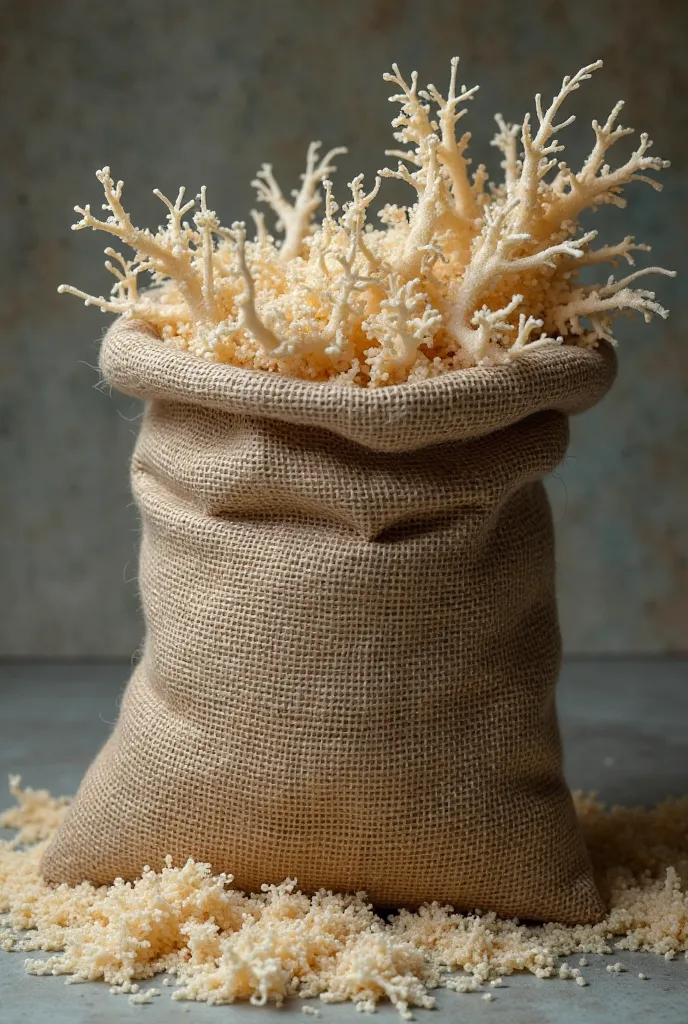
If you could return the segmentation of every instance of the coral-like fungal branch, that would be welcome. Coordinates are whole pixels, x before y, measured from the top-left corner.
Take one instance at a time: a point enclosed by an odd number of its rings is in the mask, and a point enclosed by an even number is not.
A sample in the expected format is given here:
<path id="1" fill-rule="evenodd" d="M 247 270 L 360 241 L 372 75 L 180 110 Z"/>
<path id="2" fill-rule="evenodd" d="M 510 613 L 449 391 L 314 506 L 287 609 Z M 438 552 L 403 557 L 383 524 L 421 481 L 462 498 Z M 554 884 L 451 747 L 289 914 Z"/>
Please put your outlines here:
<path id="1" fill-rule="evenodd" d="M 106 201 L 102 208 L 110 213 L 106 221 L 94 217 L 89 206 L 75 208 L 82 218 L 71 227 L 75 230 L 89 228 L 102 230 L 114 235 L 137 252 L 140 271 L 147 270 L 175 281 L 187 305 L 192 318 L 197 325 L 207 322 L 212 315 L 212 310 L 208 308 L 204 299 L 202 282 L 195 265 L 188 237 L 181 224 L 181 218 L 194 204 L 181 205 L 184 191 L 180 190 L 177 202 L 174 206 L 157 189 L 155 193 L 169 209 L 168 217 L 169 229 L 154 236 L 149 230 L 136 228 L 121 204 L 123 188 L 123 181 L 113 182 L 109 167 L 96 171 L 96 176 L 102 185 Z M 91 302 L 104 308 L 101 298 L 87 297 Z"/>
<path id="2" fill-rule="evenodd" d="M 662 187 L 660 183 L 641 172 L 658 171 L 669 166 L 668 161 L 646 155 L 653 143 L 644 132 L 639 145 L 625 164 L 614 170 L 601 162 L 607 149 L 619 138 L 631 133 L 633 129 L 606 130 L 622 104 L 618 104 L 602 131 L 593 121 L 598 141 L 590 156 L 579 173 L 573 173 L 564 162 L 559 164 L 559 173 L 552 184 L 552 192 L 556 198 L 548 205 L 540 227 L 541 233 L 554 230 L 555 225 L 574 219 L 587 207 L 594 209 L 599 205 L 611 204 L 621 208 L 625 207 L 626 201 L 622 194 L 624 187 L 633 181 L 640 181 L 648 184 L 658 192 Z"/>
<path id="3" fill-rule="evenodd" d="M 135 260 L 127 260 L 122 254 L 108 246 L 104 251 L 106 256 L 112 257 L 104 262 L 105 267 L 116 279 L 117 283 L 113 288 L 113 293 L 122 302 L 135 304 L 139 301 L 138 284 L 138 276 L 140 271 Z"/>
<path id="4" fill-rule="evenodd" d="M 113 313 L 117 315 L 132 316 L 132 310 L 139 305 L 126 299 L 108 299 L 103 296 L 95 296 L 73 286 L 65 284 L 60 284 L 57 289 L 58 293 L 63 294 L 70 294 L 83 300 L 86 306 L 96 306 L 104 312 Z"/>
<path id="5" fill-rule="evenodd" d="M 654 313 L 664 319 L 668 316 L 668 311 L 655 300 L 655 292 L 644 289 L 632 289 L 628 286 L 642 276 L 653 273 L 673 277 L 676 273 L 660 267 L 652 267 L 639 270 L 619 281 L 609 278 L 606 285 L 578 288 L 573 292 L 569 301 L 553 311 L 552 318 L 562 334 L 585 335 L 586 344 L 590 344 L 602 339 L 614 344 L 615 340 L 610 329 L 610 311 L 639 311 L 646 322 L 650 322 Z M 592 331 L 586 332 L 581 324 L 581 318 L 586 318 L 592 326 Z"/>
<path id="6" fill-rule="evenodd" d="M 592 265 L 606 263 L 617 264 L 622 258 L 631 266 L 635 264 L 634 252 L 649 252 L 651 247 L 642 243 L 635 243 L 633 236 L 626 236 L 620 243 L 603 246 L 596 250 L 588 250 L 578 261 L 578 266 Z"/>
<path id="7" fill-rule="evenodd" d="M 105 268 L 117 279 L 109 299 L 103 296 L 94 296 L 72 286 L 63 284 L 58 287 L 57 292 L 63 294 L 70 294 L 83 300 L 86 306 L 97 306 L 102 311 L 126 317 L 146 320 L 157 328 L 167 323 L 169 318 L 183 317 L 187 315 L 187 308 L 185 304 L 160 306 L 150 298 L 139 296 L 138 277 L 143 268 L 137 260 L 128 260 L 113 248 L 107 247 L 104 251 L 109 258 L 105 262 Z"/>
<path id="8" fill-rule="evenodd" d="M 381 300 L 379 311 L 364 321 L 362 327 L 368 337 L 380 342 L 380 349 L 371 351 L 370 360 L 380 366 L 384 364 L 387 373 L 390 369 L 408 371 L 416 360 L 420 345 L 432 345 L 433 337 L 441 325 L 442 317 L 440 313 L 427 304 L 427 300 L 422 290 L 422 280 L 417 278 L 402 284 L 397 274 L 392 273 L 389 279 L 387 291 L 389 297 Z"/>
<path id="9" fill-rule="evenodd" d="M 421 102 L 418 89 L 418 73 L 413 71 L 410 86 L 403 78 L 397 64 L 392 64 L 392 72 L 384 73 L 383 80 L 392 83 L 400 88 L 401 92 L 389 97 L 389 102 L 401 104 L 401 113 L 392 120 L 392 126 L 397 130 L 393 133 L 396 140 L 404 144 L 411 145 L 412 149 L 408 151 L 387 151 L 387 155 L 394 155 L 421 166 L 429 138 L 437 138 L 430 116 L 428 105 Z"/>
<path id="10" fill-rule="evenodd" d="M 438 140 L 431 140 L 427 147 L 427 164 L 417 172 L 411 174 L 406 167 L 400 164 L 396 172 L 385 168 L 380 171 L 381 176 L 398 178 L 410 184 L 418 193 L 418 200 L 411 212 L 408 231 L 394 261 L 395 268 L 402 277 L 416 276 L 420 271 L 425 249 L 431 244 L 434 236 L 440 232 L 440 223 L 447 212 L 447 206 L 443 198 L 443 184 L 437 159 Z"/>
<path id="11" fill-rule="evenodd" d="M 418 90 L 418 74 L 413 71 L 410 85 L 405 81 L 397 65 L 393 64 L 392 72 L 384 75 L 384 80 L 398 86 L 401 91 L 388 99 L 401 105 L 401 112 L 391 123 L 397 130 L 394 134 L 395 140 L 414 147 L 406 151 L 387 151 L 387 155 L 396 156 L 421 168 L 428 166 L 433 149 L 440 166 L 446 171 L 456 211 L 463 219 L 471 219 L 479 214 L 467 169 L 468 164 L 464 155 L 471 133 L 464 134 L 459 141 L 456 137 L 456 124 L 466 113 L 466 108 L 461 106 L 476 94 L 478 86 L 467 89 L 463 85 L 457 94 L 456 82 L 459 59 L 455 57 L 451 62 L 450 83 L 446 100 L 432 83 L 424 90 Z M 436 104 L 438 123 L 430 115 L 430 102 Z"/>
<path id="12" fill-rule="evenodd" d="M 363 177 L 362 173 L 352 180 L 349 186 L 352 193 L 352 200 L 345 205 L 341 221 L 341 225 L 348 233 L 357 250 L 362 253 L 371 268 L 379 268 L 379 261 L 375 258 L 366 245 L 363 236 L 363 232 L 366 221 L 366 211 L 379 192 L 381 184 L 381 177 L 377 176 L 372 190 L 366 194 L 363 188 Z"/>
<path id="13" fill-rule="evenodd" d="M 217 232 L 220 225 L 216 214 L 212 211 L 208 210 L 206 198 L 206 186 L 202 186 L 200 196 L 200 211 L 195 214 L 194 221 L 200 233 L 202 241 L 202 292 L 204 306 L 210 318 L 215 319 L 214 272 L 213 265 L 213 253 L 214 249 L 213 234 Z"/>
<path id="14" fill-rule="evenodd" d="M 470 133 L 465 133 L 458 141 L 456 137 L 456 124 L 468 112 L 461 105 L 473 97 L 478 90 L 478 85 L 468 89 L 463 85 L 457 95 L 456 88 L 456 81 L 459 58 L 454 56 L 451 61 L 450 83 L 446 101 L 433 84 L 429 84 L 426 90 L 421 91 L 420 96 L 436 103 L 441 134 L 441 142 L 437 149 L 437 156 L 440 163 L 446 170 L 450 179 L 452 192 L 457 210 L 466 220 L 476 216 L 480 213 L 467 172 L 468 162 L 464 155 L 470 139 Z"/>
<path id="15" fill-rule="evenodd" d="M 583 68 L 572 77 L 566 75 L 559 92 L 552 100 L 548 108 L 543 111 L 541 94 L 536 94 L 535 101 L 538 126 L 535 136 L 532 129 L 530 112 L 526 114 L 522 125 L 521 138 L 523 153 L 520 177 L 515 188 L 515 194 L 519 200 L 518 214 L 515 226 L 516 230 L 524 230 L 536 210 L 541 183 L 546 176 L 557 164 L 556 154 L 564 148 L 556 141 L 556 135 L 575 121 L 575 114 L 558 123 L 554 122 L 563 103 L 575 91 L 580 88 L 582 82 L 590 79 L 592 72 L 602 67 L 602 61 L 597 61 Z"/>
<path id="16" fill-rule="evenodd" d="M 278 217 L 278 228 L 284 229 L 284 237 L 280 250 L 280 258 L 284 261 L 290 260 L 301 254 L 304 240 L 310 232 L 313 214 L 321 202 L 317 189 L 319 185 L 337 169 L 332 161 L 336 156 L 346 153 L 346 147 L 333 148 L 319 161 L 318 156 L 321 142 L 313 142 L 308 146 L 306 170 L 301 177 L 302 183 L 300 189 L 293 192 L 294 203 L 290 203 L 284 196 L 274 177 L 272 166 L 268 163 L 263 164 L 252 184 L 256 188 L 259 200 L 268 204 Z"/>
<path id="17" fill-rule="evenodd" d="M 565 240 L 533 252 L 517 255 L 532 239 L 527 232 L 510 233 L 507 226 L 511 216 L 521 201 L 516 197 L 500 207 L 490 208 L 486 213 L 483 233 L 477 244 L 471 261 L 462 280 L 455 291 L 449 314 L 449 327 L 471 357 L 478 360 L 484 357 L 488 340 L 487 325 L 491 321 L 477 320 L 471 316 L 481 295 L 487 293 L 504 277 L 538 270 L 547 267 L 556 268 L 556 258 L 562 256 L 578 260 L 595 233 L 591 232 L 576 240 Z M 518 296 L 519 300 L 513 308 L 509 305 L 498 312 L 500 316 L 512 314 L 523 300 L 523 296 Z M 497 334 L 501 330 L 496 322 L 493 326 Z M 477 324 L 478 330 L 472 330 L 471 324 Z"/>
<path id="18" fill-rule="evenodd" d="M 470 132 L 466 132 L 461 138 L 457 140 L 457 124 L 467 112 L 465 108 L 460 108 L 460 104 L 472 99 L 480 86 L 475 85 L 469 90 L 464 84 L 457 94 L 457 71 L 459 67 L 459 57 L 452 57 L 451 62 L 451 74 L 449 80 L 449 89 L 445 100 L 433 84 L 420 94 L 436 103 L 441 133 L 441 141 L 437 148 L 437 160 L 445 168 L 451 182 L 451 189 L 458 212 L 467 219 L 478 215 L 479 211 L 468 174 L 468 163 L 464 155 L 471 138 Z"/>
<path id="19" fill-rule="evenodd" d="M 261 246 L 268 244 L 269 238 L 267 228 L 265 222 L 265 217 L 263 212 L 251 209 L 250 214 L 254 223 L 256 231 L 255 237 L 255 241 Z"/>
<path id="20" fill-rule="evenodd" d="M 475 313 L 471 321 L 476 328 L 476 338 L 475 342 L 476 362 L 491 361 L 502 361 L 506 358 L 515 358 L 525 353 L 546 346 L 561 344 L 562 340 L 561 336 L 553 338 L 543 333 L 535 340 L 530 339 L 534 331 L 543 327 L 544 320 L 521 313 L 516 328 L 511 320 L 512 316 L 522 303 L 524 296 L 519 294 L 514 296 L 504 308 L 493 311 L 485 307 Z M 515 332 L 515 339 L 509 336 Z M 495 341 L 501 348 L 495 346 Z"/>
<path id="21" fill-rule="evenodd" d="M 381 182 L 378 177 L 372 191 L 366 195 L 362 186 L 364 176 L 360 175 L 351 182 L 352 200 L 345 207 L 339 223 L 341 234 L 340 241 L 346 245 L 344 252 L 329 252 L 337 267 L 334 276 L 327 263 L 327 253 L 323 254 L 327 277 L 333 284 L 331 312 L 322 337 L 327 341 L 326 354 L 335 358 L 343 356 L 351 350 L 350 329 L 358 311 L 353 303 L 354 296 L 369 287 L 379 287 L 379 280 L 358 268 L 360 254 L 368 268 L 379 269 L 379 263 L 362 240 L 362 231 L 367 207 L 377 195 Z M 328 190 L 327 197 L 331 219 L 332 201 L 331 190 Z"/>
<path id="22" fill-rule="evenodd" d="M 191 210 L 195 205 L 195 201 L 191 200 L 184 204 L 184 200 L 186 189 L 182 186 L 179 190 L 177 198 L 174 204 L 158 189 L 154 189 L 153 193 L 168 208 L 168 213 L 167 217 L 169 234 L 172 241 L 179 246 L 183 246 L 183 237 L 184 233 L 182 223 L 183 216 Z"/>
<path id="23" fill-rule="evenodd" d="M 618 123 L 623 104 L 616 104 L 604 122 L 593 121 L 594 144 L 579 170 L 573 171 L 562 158 L 561 134 L 574 120 L 561 109 L 602 64 L 598 60 L 567 77 L 547 107 L 538 93 L 533 117 L 527 113 L 520 124 L 509 124 L 498 113 L 492 144 L 500 153 L 503 178 L 492 182 L 482 164 L 471 174 L 467 155 L 470 134 L 456 129 L 477 89 L 457 85 L 458 59 L 452 59 L 446 96 L 431 84 L 422 90 L 415 72 L 406 80 L 395 63 L 384 79 L 396 88 L 390 99 L 400 107 L 391 124 L 398 148 L 386 152 L 399 160 L 396 169 L 383 168 L 368 191 L 360 174 L 349 183 L 350 198 L 339 207 L 330 176 L 341 147 L 320 156 L 320 143 L 310 144 L 300 186 L 286 199 L 267 163 L 254 180 L 259 199 L 275 214 L 281 239 L 273 239 L 262 212 L 251 211 L 256 235 L 249 242 L 243 222 L 222 228 L 203 187 L 196 201 L 186 201 L 183 187 L 174 202 L 155 190 L 166 209 L 166 223 L 155 233 L 136 227 L 122 205 L 122 187 L 105 167 L 97 175 L 105 194 L 106 219 L 96 219 L 88 206 L 76 208 L 81 217 L 73 229 L 94 228 L 110 233 L 134 251 L 131 259 L 108 247 L 106 267 L 115 279 L 110 297 L 94 296 L 66 284 L 60 288 L 109 313 L 140 317 L 153 325 L 164 341 L 202 357 L 302 377 L 372 387 L 412 380 L 473 365 L 505 362 L 550 345 L 614 343 L 614 319 L 635 310 L 646 320 L 667 314 L 653 292 L 637 285 L 648 272 L 674 276 L 660 267 L 641 268 L 620 279 L 592 285 L 579 279 L 582 267 L 630 265 L 649 248 L 627 234 L 619 243 L 596 243 L 597 232 L 580 230 L 581 213 L 606 205 L 626 207 L 626 187 L 637 181 L 660 187 L 653 175 L 669 163 L 649 153 L 651 142 L 645 133 L 629 158 L 614 169 L 609 152 L 632 131 Z M 369 217 L 386 178 L 401 180 L 412 190 L 409 206 L 383 205 L 376 228 Z M 153 289 L 140 288 L 144 274 L 152 275 Z M 324 193 L 322 218 L 314 217 Z"/>
<path id="24" fill-rule="evenodd" d="M 534 331 L 543 328 L 544 320 L 521 313 L 519 317 L 519 322 L 516 336 L 509 350 L 513 357 L 542 347 L 561 344 L 563 339 L 560 335 L 555 338 L 548 337 L 544 332 L 536 340 L 531 340 L 531 336 Z"/>
<path id="25" fill-rule="evenodd" d="M 233 243 L 233 249 L 236 255 L 238 273 L 243 283 L 244 289 L 243 294 L 236 300 L 239 311 L 239 317 L 235 327 L 236 331 L 246 330 L 267 353 L 275 353 L 280 347 L 281 341 L 262 321 L 256 309 L 256 294 L 255 283 L 247 262 L 246 251 L 246 228 L 244 222 L 235 222 L 230 230 L 229 235 Z"/>
<path id="26" fill-rule="evenodd" d="M 499 112 L 494 116 L 499 130 L 491 140 L 491 144 L 502 151 L 504 159 L 500 165 L 504 172 L 504 183 L 507 196 L 511 197 L 522 169 L 522 165 L 518 157 L 518 139 L 522 129 L 520 125 L 507 123 Z"/>

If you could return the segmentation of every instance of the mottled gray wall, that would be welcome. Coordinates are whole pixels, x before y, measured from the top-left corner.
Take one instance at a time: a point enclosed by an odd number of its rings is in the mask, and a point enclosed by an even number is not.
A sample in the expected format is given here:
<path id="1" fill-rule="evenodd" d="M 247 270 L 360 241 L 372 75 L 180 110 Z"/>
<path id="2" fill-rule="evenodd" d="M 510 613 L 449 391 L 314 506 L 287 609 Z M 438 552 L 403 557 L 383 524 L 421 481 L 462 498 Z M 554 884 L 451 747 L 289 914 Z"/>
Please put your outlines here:
<path id="1" fill-rule="evenodd" d="M 620 96 L 628 99 L 625 122 L 652 131 L 658 152 L 674 160 L 661 196 L 635 185 L 629 221 L 612 210 L 603 218 L 614 240 L 631 230 L 654 246 L 654 261 L 685 271 L 686 207 L 686 4 L 667 0 L 646 4 L 600 0 L 471 3 L 454 0 L 356 0 L 326 5 L 322 0 L 161 2 L 77 0 L 5 0 L 0 4 L 1 206 L 0 535 L 0 653 L 7 655 L 127 655 L 138 645 L 141 631 L 135 583 L 137 519 L 128 494 L 127 463 L 139 413 L 134 403 L 99 391 L 93 367 L 106 318 L 54 290 L 64 280 L 99 293 L 108 285 L 101 265 L 102 237 L 68 231 L 74 202 L 100 202 L 93 171 L 107 162 L 126 183 L 133 217 L 154 227 L 162 214 L 150 190 L 208 185 L 213 204 L 227 221 L 245 215 L 251 201 L 250 177 L 263 160 L 272 160 L 282 182 L 295 184 L 308 139 L 350 146 L 337 180 L 343 184 L 360 169 L 371 175 L 381 163 L 391 109 L 380 74 L 393 62 L 443 84 L 451 54 L 462 55 L 462 79 L 482 86 L 469 114 L 477 158 L 496 161 L 488 144 L 495 109 L 516 120 L 530 107 L 537 88 L 550 95 L 563 74 L 601 56 L 607 65 L 577 97 L 578 124 L 567 133 L 577 156 L 590 144 L 590 118 L 603 116 Z M 688 349 L 684 329 L 688 306 L 685 276 L 680 282 L 658 281 L 659 296 L 674 309 L 671 321 L 646 328 L 631 321 L 622 329 L 620 380 L 603 405 L 574 424 L 571 454 L 552 483 L 559 540 L 561 606 L 566 642 L 573 651 L 658 651 L 688 649 L 688 407 Z"/>

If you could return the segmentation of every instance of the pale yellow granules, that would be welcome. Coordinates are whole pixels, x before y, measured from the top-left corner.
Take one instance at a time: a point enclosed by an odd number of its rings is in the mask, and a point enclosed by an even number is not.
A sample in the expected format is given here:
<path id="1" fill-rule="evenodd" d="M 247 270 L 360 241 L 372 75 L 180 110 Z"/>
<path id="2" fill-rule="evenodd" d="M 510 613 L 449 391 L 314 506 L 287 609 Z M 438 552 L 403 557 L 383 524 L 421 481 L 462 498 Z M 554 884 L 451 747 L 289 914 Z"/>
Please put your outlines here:
<path id="1" fill-rule="evenodd" d="M 189 861 L 182 868 L 169 865 L 158 873 L 148 870 L 133 884 L 118 883 L 97 889 L 85 883 L 74 888 L 46 886 L 37 874 L 42 849 L 64 812 L 66 800 L 54 800 L 44 791 L 22 790 L 14 778 L 13 792 L 20 805 L 0 816 L 0 823 L 42 840 L 24 851 L 16 841 L 0 843 L 0 913 L 6 913 L 7 927 L 0 940 L 5 950 L 46 950 L 61 954 L 26 962 L 30 974 L 64 974 L 77 981 L 102 979 L 135 1002 L 148 1002 L 153 994 L 139 991 L 137 982 L 165 971 L 177 976 L 173 998 L 223 1003 L 249 999 L 255 1004 L 280 1003 L 290 996 L 319 997 L 326 1002 L 352 1001 L 371 1011 L 380 1000 L 389 999 L 405 1017 L 412 1007 L 430 1007 L 435 1003 L 430 990 L 440 985 L 458 992 L 482 992 L 505 975 L 524 969 L 541 978 L 563 978 L 584 987 L 587 981 L 579 969 L 557 964 L 557 958 L 586 953 L 612 953 L 615 948 L 650 951 L 670 959 L 688 950 L 688 799 L 667 802 L 652 810 L 605 809 L 592 798 L 577 797 L 577 807 L 599 883 L 610 910 L 603 923 L 571 927 L 555 924 L 529 927 L 488 914 L 458 914 L 434 903 L 414 913 L 402 911 L 385 923 L 362 897 L 321 893 L 308 899 L 289 881 L 248 897 L 231 888 L 229 876 L 212 876 L 208 866 Z M 448 970 L 467 972 L 449 977 Z"/>
<path id="2" fill-rule="evenodd" d="M 10 792 L 17 802 L 16 806 L 8 809 L 0 813 L 0 827 L 16 831 L 13 844 L 30 844 L 49 837 L 58 827 L 70 801 L 68 797 L 54 798 L 45 790 L 21 789 L 21 777 L 13 774 L 9 779 Z"/>

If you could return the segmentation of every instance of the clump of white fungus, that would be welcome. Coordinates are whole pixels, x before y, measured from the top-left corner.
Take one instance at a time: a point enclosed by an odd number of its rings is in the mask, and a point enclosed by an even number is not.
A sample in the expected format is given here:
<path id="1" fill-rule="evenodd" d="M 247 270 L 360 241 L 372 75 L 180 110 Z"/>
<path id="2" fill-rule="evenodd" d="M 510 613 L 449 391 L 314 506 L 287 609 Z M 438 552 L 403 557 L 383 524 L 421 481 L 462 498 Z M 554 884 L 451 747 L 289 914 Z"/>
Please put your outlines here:
<path id="1" fill-rule="evenodd" d="M 390 99 L 401 107 L 392 124 L 400 148 L 386 152 L 399 160 L 397 169 L 383 168 L 368 191 L 360 174 L 349 183 L 350 199 L 338 206 L 330 177 L 339 148 L 320 156 L 319 143 L 310 144 L 300 188 L 286 198 L 267 163 L 254 180 L 258 198 L 276 216 L 275 237 L 261 212 L 251 211 L 256 233 L 250 240 L 241 221 L 224 228 L 208 205 L 205 187 L 194 202 L 181 188 L 175 202 L 155 190 L 167 210 L 167 223 L 155 233 L 136 227 L 122 205 L 123 182 L 116 182 L 107 167 L 96 173 L 104 190 L 106 219 L 98 219 L 88 206 L 75 208 L 82 218 L 73 227 L 105 230 L 134 251 L 133 260 L 108 247 L 106 266 L 116 279 L 110 298 L 91 296 L 67 284 L 59 287 L 108 312 L 144 320 L 172 345 L 206 359 L 311 379 L 372 387 L 422 379 L 456 369 L 508 361 L 539 347 L 565 343 L 595 346 L 601 338 L 613 343 L 612 322 L 616 315 L 636 311 L 648 322 L 654 314 L 667 315 L 653 292 L 634 284 L 647 273 L 674 275 L 661 267 L 648 267 L 595 284 L 581 283 L 579 271 L 592 265 L 634 264 L 634 253 L 649 249 L 629 235 L 614 244 L 594 245 L 597 231 L 580 231 L 580 214 L 607 204 L 624 208 L 624 187 L 637 180 L 661 188 L 649 174 L 669 165 L 648 152 L 652 144 L 645 133 L 628 159 L 612 169 L 608 151 L 633 130 L 619 125 L 620 101 L 602 124 L 593 121 L 594 147 L 578 172 L 563 162 L 557 136 L 575 117 L 559 120 L 562 104 L 603 64 L 599 60 L 566 79 L 548 107 L 535 96 L 535 119 L 528 113 L 520 125 L 507 124 L 499 114 L 493 143 L 502 154 L 503 180 L 492 182 L 482 164 L 471 175 L 466 154 L 470 133 L 457 136 L 457 126 L 477 88 L 457 87 L 458 58 L 453 58 L 446 96 L 433 85 L 420 90 L 415 71 L 408 82 L 396 66 L 384 77 L 397 91 Z M 398 178 L 412 189 L 410 206 L 385 205 L 377 212 L 380 228 L 367 220 L 384 178 Z M 153 287 L 140 292 L 139 275 L 150 273 Z M 322 201 L 325 210 L 319 222 L 313 218 Z"/>
<path id="2" fill-rule="evenodd" d="M 140 991 L 138 983 L 162 973 L 174 977 L 173 999 L 223 1004 L 241 1000 L 281 1005 L 288 997 L 317 998 L 324 1002 L 352 1001 L 371 1013 L 379 1002 L 387 999 L 407 1018 L 413 1007 L 432 1008 L 432 990 L 440 986 L 461 993 L 482 993 L 486 998 L 505 975 L 527 970 L 539 978 L 566 978 L 585 988 L 587 982 L 578 968 L 557 964 L 557 959 L 587 953 L 612 955 L 617 949 L 646 951 L 671 958 L 688 951 L 688 797 L 649 809 L 605 808 L 590 797 L 576 796 L 577 810 L 608 912 L 603 922 L 590 926 L 526 925 L 490 914 L 455 913 L 451 908 L 432 903 L 414 912 L 401 910 L 386 921 L 375 913 L 363 894 L 347 895 L 321 892 L 310 898 L 300 893 L 291 879 L 250 896 L 232 888 L 231 875 L 213 875 L 209 866 L 190 860 L 178 867 L 169 859 L 160 873 L 146 868 L 137 881 L 95 888 L 89 884 L 48 886 L 37 873 L 41 855 L 66 809 L 67 800 L 22 787 L 15 777 L 11 786 L 18 805 L 0 815 L 0 826 L 17 830 L 17 836 L 0 844 L 0 950 L 49 951 L 50 957 L 25 961 L 31 974 L 62 974 L 74 981 L 104 980 L 114 993 L 127 993 L 133 1003 L 149 1002 L 160 990 Z M 619 961 L 607 968 L 615 974 L 626 970 Z"/>

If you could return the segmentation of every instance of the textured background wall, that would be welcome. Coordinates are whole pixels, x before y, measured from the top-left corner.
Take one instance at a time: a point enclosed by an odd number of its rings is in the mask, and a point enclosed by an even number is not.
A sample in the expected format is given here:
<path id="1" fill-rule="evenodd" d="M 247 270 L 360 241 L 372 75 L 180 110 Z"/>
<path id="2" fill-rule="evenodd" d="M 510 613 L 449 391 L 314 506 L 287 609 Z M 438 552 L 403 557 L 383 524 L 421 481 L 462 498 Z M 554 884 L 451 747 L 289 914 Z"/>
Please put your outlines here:
<path id="1" fill-rule="evenodd" d="M 388 88 L 380 79 L 393 60 L 443 85 L 452 53 L 462 55 L 462 80 L 482 85 L 469 113 L 476 158 L 497 162 L 489 145 L 494 110 L 519 120 L 538 89 L 549 97 L 563 75 L 600 56 L 607 64 L 576 98 L 577 124 L 566 133 L 574 155 L 583 156 L 590 143 L 590 119 L 603 116 L 620 96 L 628 100 L 624 123 L 651 130 L 658 152 L 673 160 L 661 197 L 642 185 L 633 186 L 629 221 L 610 210 L 601 218 L 614 241 L 630 230 L 654 247 L 653 261 L 685 272 L 687 124 L 687 6 L 679 0 L 657 0 L 650 6 L 613 0 L 462 3 L 458 0 L 356 0 L 328 5 L 316 0 L 225 0 L 94 3 L 90 0 L 5 0 L 0 5 L 0 243 L 2 247 L 0 377 L 0 653 L 7 655 L 128 655 L 138 644 L 141 632 L 135 582 L 137 519 L 128 495 L 127 462 L 139 413 L 134 403 L 95 389 L 97 345 L 107 319 L 54 291 L 63 280 L 99 293 L 107 286 L 100 236 L 69 233 L 72 204 L 101 201 L 92 170 L 107 163 L 126 181 L 133 218 L 155 227 L 162 215 L 151 189 L 173 193 L 181 182 L 194 194 L 204 182 L 225 222 L 245 215 L 252 200 L 249 180 L 262 161 L 271 159 L 283 184 L 296 183 L 308 139 L 349 146 L 337 179 L 342 185 L 358 171 L 375 172 L 389 137 Z M 622 329 L 620 380 L 606 403 L 574 424 L 571 454 L 551 484 L 559 537 L 561 608 L 567 647 L 574 651 L 671 651 L 688 649 L 688 347 L 685 338 L 688 298 L 685 275 L 679 282 L 658 281 L 658 296 L 674 310 L 671 320 L 645 328 L 630 319 Z"/>

